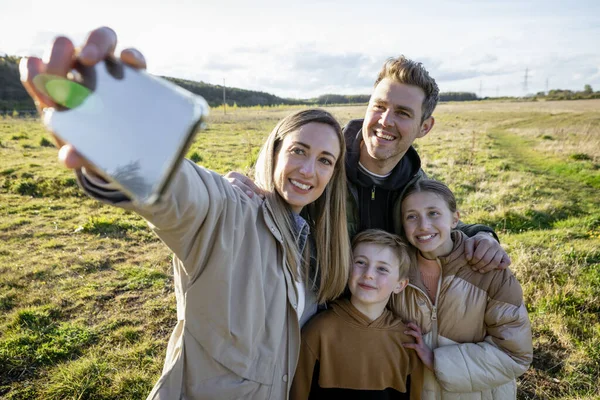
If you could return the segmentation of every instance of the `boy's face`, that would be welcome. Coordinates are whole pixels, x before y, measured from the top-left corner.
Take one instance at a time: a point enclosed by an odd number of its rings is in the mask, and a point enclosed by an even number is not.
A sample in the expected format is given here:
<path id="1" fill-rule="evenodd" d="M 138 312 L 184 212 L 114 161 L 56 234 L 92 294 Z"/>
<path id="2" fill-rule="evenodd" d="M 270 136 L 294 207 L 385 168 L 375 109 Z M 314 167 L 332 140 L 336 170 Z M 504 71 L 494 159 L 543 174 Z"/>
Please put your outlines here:
<path id="1" fill-rule="evenodd" d="M 386 246 L 369 243 L 360 243 L 353 250 L 353 257 L 354 259 L 349 280 L 349 288 L 352 294 L 352 303 L 371 307 L 379 304 L 383 308 L 387 303 L 392 293 L 400 293 L 408 283 L 408 278 L 399 279 L 399 260 L 392 250 Z"/>

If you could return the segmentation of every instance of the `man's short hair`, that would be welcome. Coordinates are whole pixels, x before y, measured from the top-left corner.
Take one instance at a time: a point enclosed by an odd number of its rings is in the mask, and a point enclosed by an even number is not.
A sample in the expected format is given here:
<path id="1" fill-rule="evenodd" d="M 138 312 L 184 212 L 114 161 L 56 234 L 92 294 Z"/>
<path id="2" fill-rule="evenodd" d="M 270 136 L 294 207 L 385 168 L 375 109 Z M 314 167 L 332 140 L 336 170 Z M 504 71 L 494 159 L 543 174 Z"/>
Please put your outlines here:
<path id="1" fill-rule="evenodd" d="M 391 249 L 399 261 L 399 279 L 407 278 L 412 260 L 409 250 L 409 246 L 400 236 L 378 229 L 368 229 L 358 233 L 352 240 L 352 249 L 354 249 L 360 244 L 373 244 L 387 247 Z"/>
<path id="2" fill-rule="evenodd" d="M 377 86 L 378 83 L 386 77 L 397 82 L 416 86 L 421 88 L 425 95 L 422 106 L 422 117 L 421 122 L 432 116 L 435 108 L 439 100 L 439 90 L 438 85 L 421 63 L 408 59 L 402 55 L 396 58 L 390 57 L 385 63 L 380 71 L 374 86 Z"/>

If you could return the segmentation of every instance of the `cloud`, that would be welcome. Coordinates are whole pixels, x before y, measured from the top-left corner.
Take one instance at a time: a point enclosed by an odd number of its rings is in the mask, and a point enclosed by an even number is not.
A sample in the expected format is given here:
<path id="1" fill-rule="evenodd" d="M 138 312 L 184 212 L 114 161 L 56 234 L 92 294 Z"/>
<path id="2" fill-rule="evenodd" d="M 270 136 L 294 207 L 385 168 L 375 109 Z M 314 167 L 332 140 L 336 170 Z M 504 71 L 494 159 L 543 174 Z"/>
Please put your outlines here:
<path id="1" fill-rule="evenodd" d="M 354 69 L 359 66 L 370 58 L 365 55 L 358 53 L 333 54 L 313 51 L 300 51 L 294 53 L 292 62 L 293 68 L 297 70 L 310 71 L 326 69 L 332 69 L 343 70 Z"/>
<path id="2" fill-rule="evenodd" d="M 314 42 L 300 45 L 269 48 L 265 46 L 256 48 L 238 47 L 231 51 L 217 55 L 204 54 L 201 59 L 193 59 L 193 69 L 188 66 L 174 65 L 166 63 L 157 68 L 160 75 L 167 75 L 219 84 L 226 78 L 226 85 L 247 89 L 265 91 L 283 97 L 308 98 L 327 93 L 352 94 L 369 94 L 382 61 L 368 55 L 357 52 L 338 53 L 320 50 Z M 192 58 L 185 63 L 192 63 Z"/>
<path id="3" fill-rule="evenodd" d="M 247 68 L 247 66 L 241 63 L 232 61 L 227 61 L 221 57 L 214 57 L 198 65 L 198 68 L 205 70 L 216 70 L 220 71 L 225 72 Z"/>
<path id="4" fill-rule="evenodd" d="M 227 86 L 263 91 L 282 97 L 309 98 L 329 93 L 344 94 L 370 94 L 377 73 L 389 54 L 370 54 L 358 51 L 338 51 L 321 49 L 318 43 L 303 43 L 278 46 L 263 45 L 258 47 L 239 46 L 225 52 L 192 56 L 178 55 L 180 61 L 173 66 L 172 57 L 162 65 L 160 74 L 222 85 L 224 78 Z M 563 53 L 550 54 L 545 52 L 526 54 L 513 50 L 511 40 L 496 38 L 486 44 L 486 49 L 467 48 L 413 57 L 416 61 L 422 62 L 443 91 L 469 91 L 484 95 L 523 95 L 525 68 L 527 68 L 528 79 L 527 92 L 545 91 L 547 78 L 550 88 L 578 89 L 587 83 L 600 87 L 600 54 L 589 53 L 570 55 Z M 498 47 L 491 47 L 497 42 L 502 44 Z"/>

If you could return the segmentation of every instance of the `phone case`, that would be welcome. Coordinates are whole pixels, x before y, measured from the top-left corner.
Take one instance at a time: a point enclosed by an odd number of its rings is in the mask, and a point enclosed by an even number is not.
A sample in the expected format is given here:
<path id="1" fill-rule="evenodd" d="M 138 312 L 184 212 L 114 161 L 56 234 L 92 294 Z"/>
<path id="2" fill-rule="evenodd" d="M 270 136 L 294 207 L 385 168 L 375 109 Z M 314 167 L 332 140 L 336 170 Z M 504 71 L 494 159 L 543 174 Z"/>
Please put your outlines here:
<path id="1" fill-rule="evenodd" d="M 113 182 L 133 201 L 142 205 L 154 203 L 159 200 L 193 140 L 198 129 L 202 128 L 208 115 L 209 107 L 204 99 L 168 81 L 151 75 L 144 71 L 135 70 L 115 60 L 107 60 L 92 67 L 77 67 L 76 72 L 79 82 L 45 75 L 38 83 L 60 106 L 44 110 L 43 123 L 61 139 L 72 144 L 79 153 L 88 160 L 107 181 Z"/>

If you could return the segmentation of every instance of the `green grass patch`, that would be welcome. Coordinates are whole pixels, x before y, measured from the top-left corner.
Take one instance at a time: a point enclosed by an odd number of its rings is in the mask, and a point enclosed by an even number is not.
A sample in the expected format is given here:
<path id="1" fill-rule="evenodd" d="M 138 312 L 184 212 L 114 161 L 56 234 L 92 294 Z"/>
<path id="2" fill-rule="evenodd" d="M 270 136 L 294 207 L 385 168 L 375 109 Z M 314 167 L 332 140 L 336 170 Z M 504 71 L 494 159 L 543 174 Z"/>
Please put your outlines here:
<path id="1" fill-rule="evenodd" d="M 118 218 L 94 217 L 89 217 L 88 221 L 83 226 L 83 232 L 101 236 L 112 237 L 121 237 L 125 236 L 130 232 L 134 232 L 144 228 L 145 227 L 125 221 Z"/>
<path id="2" fill-rule="evenodd" d="M 100 400 L 115 397 L 110 397 L 108 390 L 110 387 L 111 381 L 108 376 L 112 369 L 109 363 L 98 358 L 86 358 L 62 365 L 51 375 L 47 386 L 43 392 L 43 398 L 50 400 L 77 399 L 96 399 Z"/>
<path id="3" fill-rule="evenodd" d="M 34 371 L 36 367 L 54 364 L 60 361 L 74 358 L 81 354 L 81 350 L 95 340 L 96 336 L 92 329 L 81 325 L 68 322 L 60 322 L 61 313 L 57 308 L 50 306 L 25 309 L 17 312 L 7 327 L 0 341 L 0 375 L 17 379 L 21 379 L 23 375 Z"/>
<path id="4" fill-rule="evenodd" d="M 55 147 L 54 144 L 45 138 L 42 138 L 40 141 L 40 146 L 43 147 Z"/>
<path id="5" fill-rule="evenodd" d="M 124 290 L 138 290 L 150 287 L 165 287 L 169 279 L 169 277 L 164 273 L 151 268 L 139 266 L 125 266 L 118 269 L 123 274 L 125 282 Z"/>
<path id="6" fill-rule="evenodd" d="M 37 120 L 5 119 L 0 122 L 0 306 L 0 399 L 144 399 L 160 375 L 168 338 L 177 321 L 169 251 L 138 216 L 88 199 L 77 186 L 73 173 L 59 166 L 47 132 Z M 514 263 L 510 266 L 522 285 L 532 324 L 535 351 L 533 365 L 519 381 L 519 399 L 600 399 L 599 378 L 600 327 L 598 306 L 600 297 L 600 204 L 598 180 L 600 157 L 600 100 L 564 102 L 476 102 L 441 104 L 436 110 L 435 130 L 416 142 L 427 175 L 446 182 L 455 192 L 464 223 L 487 223 L 495 228 Z M 257 107 L 251 109 L 235 108 L 211 114 L 210 128 L 197 136 L 188 153 L 194 161 L 222 174 L 234 170 L 248 173 L 256 160 L 260 145 L 279 119 L 293 111 L 290 107 Z M 364 116 L 364 107 L 331 107 L 341 123 Z"/>

